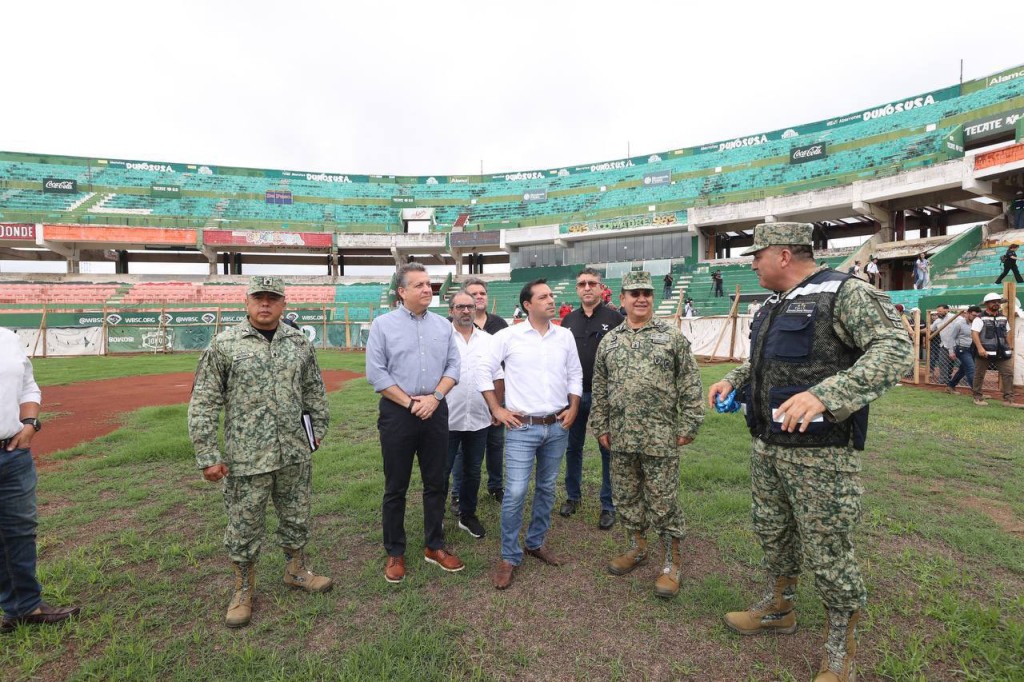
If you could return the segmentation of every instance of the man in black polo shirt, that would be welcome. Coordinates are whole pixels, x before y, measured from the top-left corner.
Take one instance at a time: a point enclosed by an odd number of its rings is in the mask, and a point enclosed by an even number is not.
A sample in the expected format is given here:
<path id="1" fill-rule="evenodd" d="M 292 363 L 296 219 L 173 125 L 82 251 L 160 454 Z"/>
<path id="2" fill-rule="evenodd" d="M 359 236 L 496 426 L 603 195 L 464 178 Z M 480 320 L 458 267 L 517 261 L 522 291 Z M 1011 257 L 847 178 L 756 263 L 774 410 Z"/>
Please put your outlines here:
<path id="1" fill-rule="evenodd" d="M 576 276 L 576 289 L 582 305 L 566 315 L 562 322 L 562 327 L 570 331 L 574 336 L 583 372 L 583 392 L 577 417 L 570 430 L 566 454 L 566 468 L 565 483 L 567 498 L 559 510 L 560 516 L 569 517 L 576 512 L 581 502 L 583 451 L 591 405 L 592 380 L 597 347 L 603 336 L 622 322 L 623 318 L 618 312 L 602 304 L 601 289 L 601 275 L 597 270 L 587 267 Z M 610 451 L 599 445 L 602 463 L 601 510 L 598 526 L 605 531 L 615 524 L 615 509 L 613 503 L 609 467 Z"/>

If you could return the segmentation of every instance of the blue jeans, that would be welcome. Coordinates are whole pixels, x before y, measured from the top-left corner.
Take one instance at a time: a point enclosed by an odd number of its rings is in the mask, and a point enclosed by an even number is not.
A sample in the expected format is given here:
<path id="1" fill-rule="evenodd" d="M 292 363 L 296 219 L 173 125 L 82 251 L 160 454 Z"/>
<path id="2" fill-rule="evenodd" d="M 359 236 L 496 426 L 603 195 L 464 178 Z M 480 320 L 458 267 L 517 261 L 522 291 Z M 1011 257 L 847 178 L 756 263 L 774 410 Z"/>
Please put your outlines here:
<path id="1" fill-rule="evenodd" d="M 582 499 L 582 491 L 583 449 L 586 437 L 587 424 L 592 405 L 592 392 L 584 392 L 581 398 L 579 410 L 575 421 L 570 429 L 566 457 L 565 487 L 568 499 L 578 501 Z M 610 475 L 610 452 L 599 445 L 602 469 L 602 483 L 600 492 L 601 510 L 614 511 Z"/>
<path id="2" fill-rule="evenodd" d="M 4 448 L 0 453 L 0 608 L 7 617 L 20 617 L 30 613 L 41 605 L 41 586 L 36 578 L 36 530 L 37 524 L 36 491 L 37 476 L 30 450 L 18 449 L 9 452 Z"/>
<path id="3" fill-rule="evenodd" d="M 458 462 L 459 468 L 454 471 L 455 486 L 452 490 L 452 495 L 460 499 L 459 508 L 460 514 L 474 516 L 476 512 L 481 475 L 481 464 L 483 460 L 488 428 L 477 431 L 449 431 L 448 456 L 445 479 L 446 485 L 453 472 L 453 467 Z"/>
<path id="4" fill-rule="evenodd" d="M 505 467 L 505 492 L 501 512 L 501 554 L 503 559 L 517 566 L 523 559 L 523 551 L 519 543 L 519 536 L 523 522 L 523 509 L 530 479 L 536 460 L 536 479 L 530 524 L 524 541 L 528 548 L 535 549 L 542 546 L 551 522 L 551 514 L 555 499 L 555 485 L 568 438 L 568 432 L 557 422 L 550 425 L 534 425 L 508 430 L 506 434 Z"/>
<path id="5" fill-rule="evenodd" d="M 955 351 L 956 357 L 960 364 L 956 372 L 950 380 L 948 386 L 954 389 L 961 379 L 965 379 L 968 387 L 972 386 L 975 369 L 975 360 L 973 356 L 973 349 L 970 347 L 958 347 Z"/>

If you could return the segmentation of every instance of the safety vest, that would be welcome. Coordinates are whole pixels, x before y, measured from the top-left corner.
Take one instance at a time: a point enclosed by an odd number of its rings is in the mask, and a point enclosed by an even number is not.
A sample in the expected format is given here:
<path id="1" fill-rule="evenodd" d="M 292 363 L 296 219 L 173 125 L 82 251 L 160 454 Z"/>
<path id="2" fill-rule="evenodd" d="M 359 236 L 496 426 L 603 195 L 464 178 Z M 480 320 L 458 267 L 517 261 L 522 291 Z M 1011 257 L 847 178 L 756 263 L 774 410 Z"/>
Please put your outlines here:
<path id="1" fill-rule="evenodd" d="M 807 431 L 789 433 L 781 431 L 781 419 L 771 413 L 791 397 L 852 366 L 862 354 L 860 350 L 844 343 L 834 330 L 835 304 L 840 290 L 852 276 L 826 268 L 811 275 L 782 299 L 766 303 L 753 320 L 750 335 L 751 379 L 746 387 L 747 421 L 752 435 L 770 444 L 794 447 L 852 446 L 863 450 L 867 430 L 868 410 L 866 405 L 844 422 L 831 422 L 822 417 L 808 425 Z"/>
<path id="2" fill-rule="evenodd" d="M 982 322 L 983 328 L 979 336 L 983 347 L 989 355 L 995 358 L 1010 358 L 1008 338 L 1008 320 L 1002 313 L 993 316 L 984 311 L 978 319 Z"/>

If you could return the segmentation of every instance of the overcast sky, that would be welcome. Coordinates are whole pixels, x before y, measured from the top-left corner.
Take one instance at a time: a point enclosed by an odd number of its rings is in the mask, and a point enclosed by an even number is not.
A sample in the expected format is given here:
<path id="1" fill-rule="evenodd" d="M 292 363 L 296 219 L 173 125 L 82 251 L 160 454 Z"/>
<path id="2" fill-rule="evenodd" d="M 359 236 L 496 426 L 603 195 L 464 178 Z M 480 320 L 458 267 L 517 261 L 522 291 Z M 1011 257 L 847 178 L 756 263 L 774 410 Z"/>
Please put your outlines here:
<path id="1" fill-rule="evenodd" d="M 1019 36 L 1024 2 L 973 7 L 960 2 L 775 3 L 619 1 L 419 2 L 362 0 L 358 2 L 108 1 L 12 0 L 3 9 L 4 100 L 0 107 L 0 150 L 281 169 L 359 173 L 447 175 L 490 172 L 554 167 L 620 158 L 630 150 L 634 156 L 737 137 L 837 116 L 957 83 L 963 58 L 965 81 L 1024 62 Z"/>

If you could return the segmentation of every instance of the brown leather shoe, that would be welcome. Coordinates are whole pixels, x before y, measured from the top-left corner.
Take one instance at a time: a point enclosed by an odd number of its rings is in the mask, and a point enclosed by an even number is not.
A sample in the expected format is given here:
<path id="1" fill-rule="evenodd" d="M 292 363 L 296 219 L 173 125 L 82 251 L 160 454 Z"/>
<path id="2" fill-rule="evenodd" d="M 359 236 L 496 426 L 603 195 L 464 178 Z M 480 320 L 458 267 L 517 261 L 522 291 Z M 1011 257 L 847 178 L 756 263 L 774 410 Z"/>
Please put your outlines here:
<path id="1" fill-rule="evenodd" d="M 399 583 L 403 581 L 405 576 L 405 567 L 404 554 L 397 556 L 388 556 L 384 575 L 388 583 Z"/>
<path id="2" fill-rule="evenodd" d="M 525 549 L 525 553 L 534 557 L 551 566 L 560 566 L 565 562 L 542 545 L 541 547 L 535 549 L 527 548 Z"/>
<path id="3" fill-rule="evenodd" d="M 444 570 L 450 572 L 462 571 L 465 566 L 463 562 L 455 555 L 449 553 L 443 548 L 436 549 L 424 548 L 424 558 L 426 562 L 438 565 Z"/>
<path id="4" fill-rule="evenodd" d="M 506 560 L 501 560 L 497 565 L 492 576 L 494 587 L 499 590 L 504 590 L 511 586 L 516 566 Z"/>
<path id="5" fill-rule="evenodd" d="M 32 625 L 51 625 L 60 624 L 80 614 L 80 607 L 76 606 L 66 607 L 52 607 L 43 602 L 38 608 L 37 612 L 17 617 L 4 617 L 0 623 L 0 632 L 7 633 L 12 632 L 19 624 Z"/>

